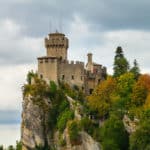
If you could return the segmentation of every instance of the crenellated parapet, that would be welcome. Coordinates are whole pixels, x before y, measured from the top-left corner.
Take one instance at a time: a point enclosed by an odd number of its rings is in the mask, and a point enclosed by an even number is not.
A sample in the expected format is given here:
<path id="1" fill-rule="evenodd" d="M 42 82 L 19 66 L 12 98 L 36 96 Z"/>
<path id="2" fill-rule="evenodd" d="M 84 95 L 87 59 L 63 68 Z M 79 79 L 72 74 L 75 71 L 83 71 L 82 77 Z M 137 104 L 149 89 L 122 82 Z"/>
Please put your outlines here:
<path id="1" fill-rule="evenodd" d="M 68 49 L 69 43 L 68 42 L 68 38 L 66 38 L 64 34 L 60 33 L 51 33 L 50 35 L 49 33 L 48 39 L 46 36 L 45 41 L 45 46 L 46 48 L 53 47 L 53 48 L 56 47 L 56 48 L 59 47 Z"/>
<path id="2" fill-rule="evenodd" d="M 55 32 L 57 33 L 52 33 L 48 35 L 49 36 L 45 38 L 45 46 L 47 50 L 47 56 L 50 57 L 55 57 L 63 59 L 67 59 L 67 50 L 69 46 L 69 41 L 67 37 L 65 37 L 65 35 L 61 33 Z"/>
<path id="3" fill-rule="evenodd" d="M 67 53 L 69 45 L 69 41 L 67 37 L 64 34 L 56 32 L 57 33 L 50 33 L 45 39 L 45 45 L 47 53 L 47 55 L 43 57 L 39 57 L 38 60 L 38 76 L 42 78 L 49 83 L 49 81 L 55 81 L 57 84 L 59 80 L 69 84 L 71 86 L 76 85 L 86 93 L 87 95 L 91 93 L 96 86 L 103 80 L 106 79 L 107 74 L 107 70 L 106 67 L 105 67 L 100 64 L 93 62 L 92 53 L 88 53 L 87 55 L 88 57 L 86 67 L 84 63 L 85 62 L 77 61 L 72 61 L 74 60 L 69 61 L 67 57 Z"/>

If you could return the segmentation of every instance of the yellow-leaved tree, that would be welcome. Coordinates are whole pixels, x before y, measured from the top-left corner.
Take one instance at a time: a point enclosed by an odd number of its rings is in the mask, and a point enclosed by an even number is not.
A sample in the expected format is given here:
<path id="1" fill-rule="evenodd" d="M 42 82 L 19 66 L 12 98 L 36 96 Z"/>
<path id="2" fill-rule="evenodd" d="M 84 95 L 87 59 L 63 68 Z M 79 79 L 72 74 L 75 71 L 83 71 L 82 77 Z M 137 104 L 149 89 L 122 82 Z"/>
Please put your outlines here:
<path id="1" fill-rule="evenodd" d="M 91 109 L 98 112 L 99 116 L 103 118 L 106 114 L 107 115 L 110 109 L 111 105 L 116 99 L 115 97 L 116 97 L 115 93 L 117 87 L 116 83 L 117 84 L 115 79 L 111 77 L 108 77 L 107 80 L 104 81 L 99 84 L 95 89 L 92 94 L 93 95 L 91 95 L 87 97 L 88 105 Z"/>

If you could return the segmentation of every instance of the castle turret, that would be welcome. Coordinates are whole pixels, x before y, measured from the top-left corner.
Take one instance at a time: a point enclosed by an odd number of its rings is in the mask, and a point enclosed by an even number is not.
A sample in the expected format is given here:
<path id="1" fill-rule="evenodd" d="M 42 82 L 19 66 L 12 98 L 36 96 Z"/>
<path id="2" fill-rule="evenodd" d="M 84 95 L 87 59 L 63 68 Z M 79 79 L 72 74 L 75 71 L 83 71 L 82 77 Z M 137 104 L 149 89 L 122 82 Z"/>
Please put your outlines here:
<path id="1" fill-rule="evenodd" d="M 88 60 L 86 67 L 86 70 L 92 72 L 93 72 L 93 64 L 92 57 L 92 53 L 89 53 L 87 54 Z"/>
<path id="2" fill-rule="evenodd" d="M 92 63 L 92 53 L 89 53 L 87 54 L 88 58 L 88 63 Z"/>
<path id="3" fill-rule="evenodd" d="M 66 38 L 64 34 L 56 32 L 57 33 L 53 33 L 49 34 L 48 38 L 45 38 L 45 46 L 47 50 L 47 55 L 48 57 L 52 57 L 59 58 L 67 60 L 67 54 L 68 44 L 69 43 L 68 40 L 67 36 Z"/>

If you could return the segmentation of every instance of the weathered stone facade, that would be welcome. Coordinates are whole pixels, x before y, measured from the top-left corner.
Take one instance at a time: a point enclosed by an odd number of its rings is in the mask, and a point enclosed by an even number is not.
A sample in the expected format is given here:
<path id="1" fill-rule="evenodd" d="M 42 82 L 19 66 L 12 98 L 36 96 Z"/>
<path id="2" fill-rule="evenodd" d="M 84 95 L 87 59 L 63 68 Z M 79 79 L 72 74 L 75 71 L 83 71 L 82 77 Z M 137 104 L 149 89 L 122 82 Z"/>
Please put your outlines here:
<path id="1" fill-rule="evenodd" d="M 80 62 L 68 61 L 67 54 L 69 42 L 68 38 L 66 38 L 64 34 L 55 32 L 57 33 L 51 33 L 48 38 L 45 38 L 45 45 L 47 52 L 47 56 L 41 57 L 38 58 L 38 76 L 42 78 L 49 82 L 51 80 L 56 82 L 61 81 L 65 82 L 72 86 L 76 85 L 85 92 L 85 93 L 90 94 L 94 88 L 100 81 L 105 79 L 106 75 L 106 68 L 99 64 L 93 63 L 92 59 L 92 55 L 90 52 L 88 55 L 88 61 L 86 67 L 84 67 L 84 62 Z"/>

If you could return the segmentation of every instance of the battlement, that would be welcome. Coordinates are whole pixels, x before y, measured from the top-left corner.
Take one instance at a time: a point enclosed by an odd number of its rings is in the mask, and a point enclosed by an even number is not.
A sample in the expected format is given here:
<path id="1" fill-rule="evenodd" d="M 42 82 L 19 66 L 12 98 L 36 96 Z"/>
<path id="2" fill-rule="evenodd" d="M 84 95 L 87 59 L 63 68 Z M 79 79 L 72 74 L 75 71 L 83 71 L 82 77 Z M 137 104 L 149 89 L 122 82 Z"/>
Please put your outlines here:
<path id="1" fill-rule="evenodd" d="M 67 56 L 69 44 L 69 41 L 65 34 L 60 33 L 56 32 L 57 33 L 50 33 L 45 39 L 45 44 L 47 55 L 43 57 L 39 57 L 38 60 L 38 75 L 41 79 L 42 78 L 48 82 L 51 81 L 58 83 L 58 81 L 62 81 L 67 83 L 71 86 L 77 85 L 77 86 L 87 94 L 91 94 L 93 90 L 101 81 L 105 79 L 107 75 L 107 71 L 106 67 L 105 67 L 100 64 L 94 63 L 92 57 L 92 53 L 87 53 L 88 58 L 86 66 L 86 68 L 84 62 L 78 61 L 68 60 Z"/>
<path id="2" fill-rule="evenodd" d="M 57 60 L 57 58 L 55 57 L 39 57 L 38 59 L 39 63 L 50 63 L 58 61 Z"/>
<path id="3" fill-rule="evenodd" d="M 68 49 L 69 43 L 68 45 L 69 41 L 68 43 L 68 38 L 66 38 L 64 34 L 60 33 L 56 33 L 58 32 L 49 34 L 49 36 L 45 38 L 45 47 L 47 48 L 51 48 L 49 47 L 54 48 L 56 47 L 57 48 L 63 48 L 63 47 L 67 49 Z"/>
<path id="4" fill-rule="evenodd" d="M 60 63 L 64 64 L 73 65 L 83 65 L 84 67 L 84 62 L 79 61 L 75 61 L 71 60 L 72 61 L 64 60 L 60 60 Z"/>

